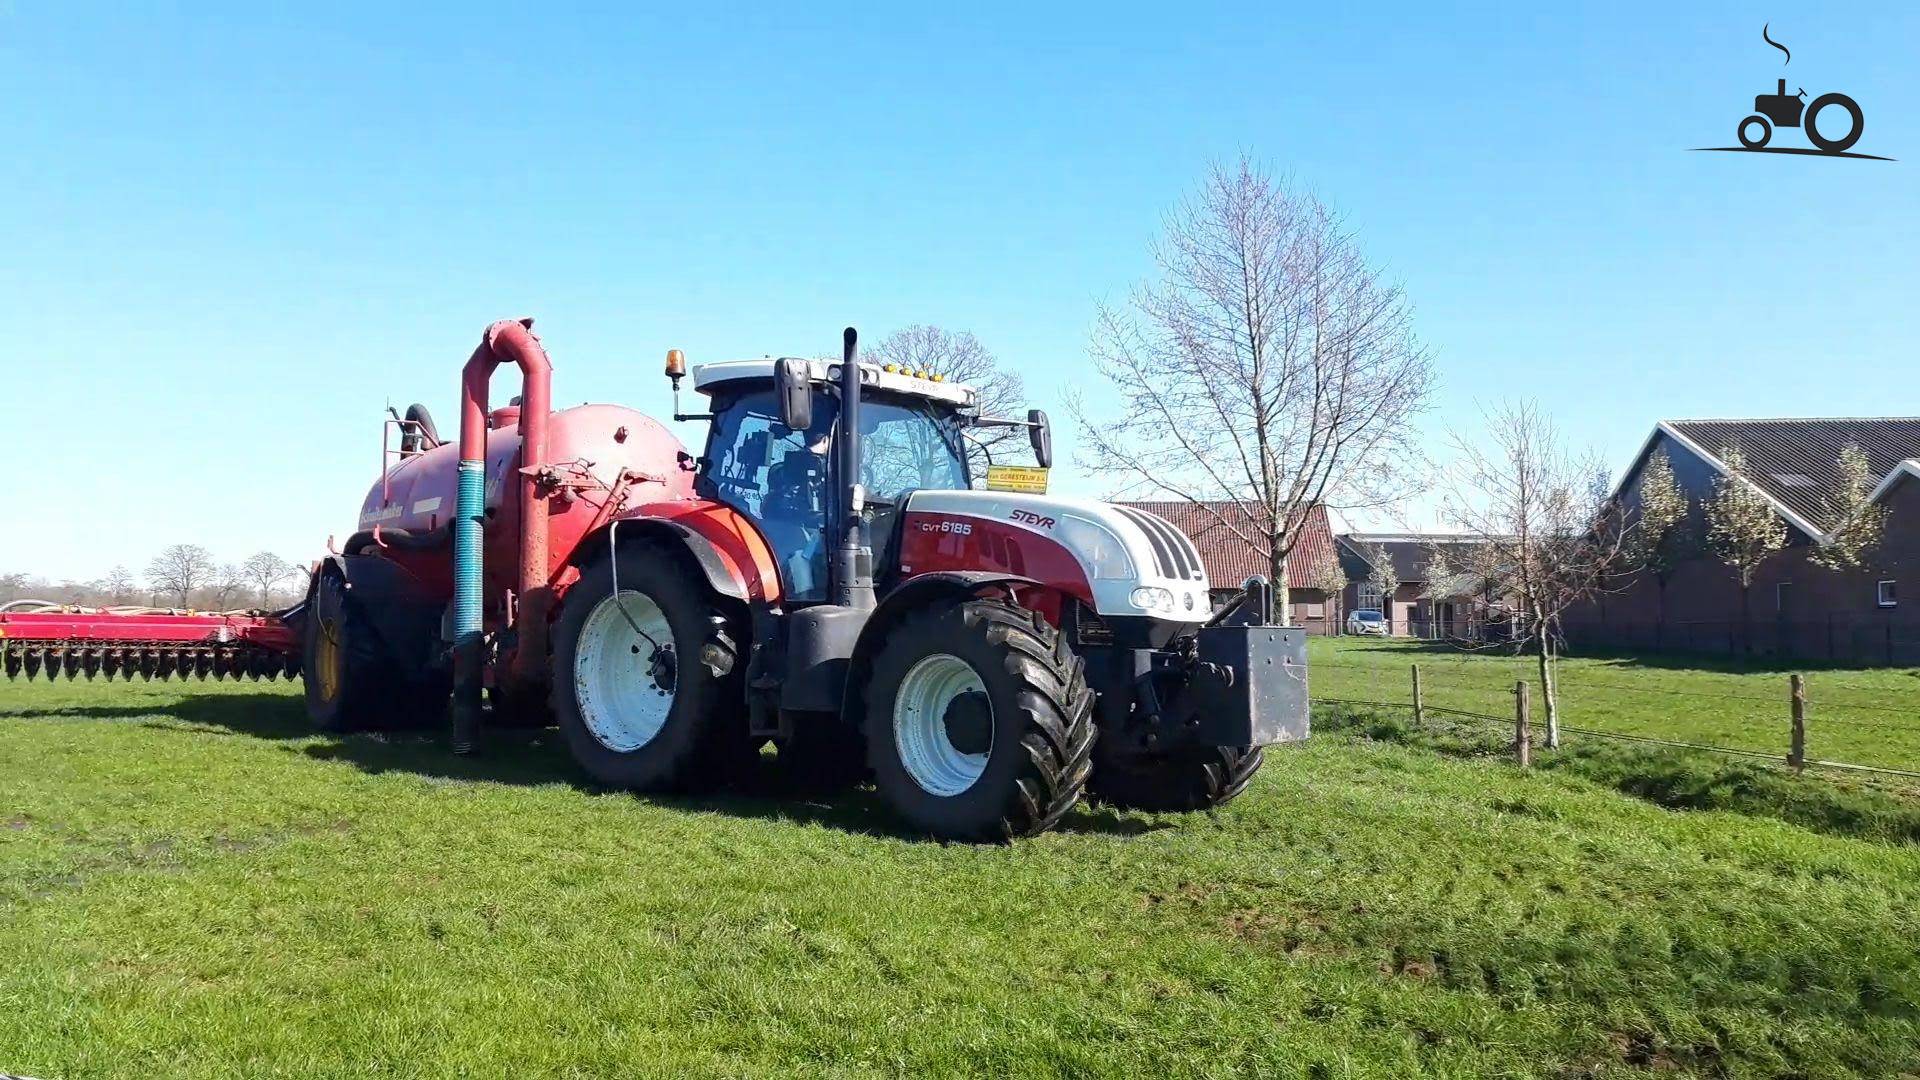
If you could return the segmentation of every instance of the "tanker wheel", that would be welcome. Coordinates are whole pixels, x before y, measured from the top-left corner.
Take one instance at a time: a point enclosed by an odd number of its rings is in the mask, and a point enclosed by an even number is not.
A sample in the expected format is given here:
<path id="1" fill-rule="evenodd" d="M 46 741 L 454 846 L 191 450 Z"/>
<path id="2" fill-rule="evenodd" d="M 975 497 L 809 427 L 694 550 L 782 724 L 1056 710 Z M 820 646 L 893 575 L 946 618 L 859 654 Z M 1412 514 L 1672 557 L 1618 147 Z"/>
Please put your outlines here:
<path id="1" fill-rule="evenodd" d="M 997 600 L 973 599 L 911 615 L 889 635 L 874 660 L 866 700 L 867 757 L 879 792 L 911 826 L 944 839 L 1005 841 L 1041 832 L 1053 826 L 1079 798 L 1087 779 L 1096 732 L 1083 665 L 1056 630 L 1035 614 Z"/>
<path id="2" fill-rule="evenodd" d="M 1842 153 L 1851 148 L 1863 134 L 1864 121 L 1861 109 L 1849 96 L 1837 93 L 1829 93 L 1816 98 L 1807 108 L 1803 124 L 1808 140 L 1825 153 Z M 1851 125 L 1846 135 L 1837 139 L 1828 138 L 1822 135 L 1817 126 L 1816 120 L 1818 113 L 1830 106 L 1835 106 L 1850 114 Z"/>
<path id="3" fill-rule="evenodd" d="M 1120 738 L 1104 740 L 1095 752 L 1088 793 L 1093 800 L 1122 809 L 1161 812 L 1179 812 L 1218 808 L 1234 799 L 1248 787 L 1264 760 L 1263 748 L 1192 746 L 1166 751 L 1150 751 L 1127 746 Z"/>
<path id="4" fill-rule="evenodd" d="M 733 657 L 734 640 L 714 598 L 689 574 L 674 553 L 651 543 L 632 543 L 598 557 L 567 592 L 553 634 L 552 712 L 575 760 L 596 782 L 639 791 L 694 790 L 731 778 L 752 755 L 744 715 L 744 664 Z M 729 670 L 718 674 L 709 661 L 724 661 Z M 613 589 L 617 558 L 619 595 Z"/>
<path id="5" fill-rule="evenodd" d="M 413 726 L 419 718 L 407 706 L 413 694 L 394 695 L 400 679 L 381 642 L 348 593 L 345 580 L 336 573 L 322 573 L 316 586 L 313 602 L 309 605 L 303 656 L 304 694 L 309 717 L 320 730 L 335 733 Z"/>

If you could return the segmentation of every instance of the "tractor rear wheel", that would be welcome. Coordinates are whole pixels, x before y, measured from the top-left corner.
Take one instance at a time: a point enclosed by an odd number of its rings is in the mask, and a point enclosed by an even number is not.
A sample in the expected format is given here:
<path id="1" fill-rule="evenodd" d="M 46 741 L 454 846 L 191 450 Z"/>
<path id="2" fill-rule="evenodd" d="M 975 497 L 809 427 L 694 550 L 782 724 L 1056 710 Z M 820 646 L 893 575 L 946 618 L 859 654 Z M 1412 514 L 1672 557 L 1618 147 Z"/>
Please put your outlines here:
<path id="1" fill-rule="evenodd" d="M 1078 800 L 1087 780 L 1096 732 L 1084 666 L 1055 629 L 1036 614 L 997 600 L 972 599 L 912 615 L 892 631 L 875 658 L 867 693 L 866 738 L 869 762 L 879 792 L 913 827 L 946 839 L 1007 841 L 1051 828 Z"/>
<path id="2" fill-rule="evenodd" d="M 1264 761 L 1261 747 L 1240 748 L 1196 746 L 1161 752 L 1139 750 L 1125 746 L 1120 739 L 1108 739 L 1096 748 L 1088 792 L 1094 800 L 1122 809 L 1162 812 L 1178 812 L 1217 808 L 1236 798 L 1245 790 Z"/>
<path id="3" fill-rule="evenodd" d="M 744 663 L 735 662 L 733 636 L 713 597 L 687 574 L 674 553 L 653 544 L 635 543 L 601 555 L 566 593 L 553 635 L 552 711 L 577 763 L 599 783 L 641 791 L 689 790 L 711 786 L 751 753 L 744 716 Z M 619 593 L 614 592 L 616 561 Z"/>
<path id="4" fill-rule="evenodd" d="M 395 696 L 395 689 L 403 680 L 367 618 L 350 594 L 345 580 L 338 572 L 322 572 L 315 586 L 304 636 L 303 674 L 305 699 L 309 717 L 320 730 L 333 733 L 411 727 L 416 719 Z"/>

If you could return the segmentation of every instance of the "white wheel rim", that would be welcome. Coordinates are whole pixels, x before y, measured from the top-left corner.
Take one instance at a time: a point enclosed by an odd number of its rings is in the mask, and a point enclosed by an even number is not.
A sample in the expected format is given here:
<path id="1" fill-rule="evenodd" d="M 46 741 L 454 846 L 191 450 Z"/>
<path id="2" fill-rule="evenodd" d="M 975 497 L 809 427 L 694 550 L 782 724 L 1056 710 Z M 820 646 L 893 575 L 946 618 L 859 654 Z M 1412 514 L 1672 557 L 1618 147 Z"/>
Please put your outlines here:
<path id="1" fill-rule="evenodd" d="M 975 669 L 964 660 L 949 654 L 936 654 L 921 659 L 907 672 L 894 699 L 893 724 L 897 751 L 905 771 L 925 792 L 946 798 L 969 790 L 984 772 L 992 750 L 991 704 L 988 700 L 988 744 L 985 752 L 969 753 L 954 745 L 947 727 L 947 709 L 965 693 L 984 693 L 984 685 Z"/>
<path id="2" fill-rule="evenodd" d="M 605 597 L 590 611 L 577 641 L 573 671 L 576 699 L 583 722 L 596 740 L 608 748 L 621 753 L 636 751 L 654 739 L 663 727 L 674 702 L 678 671 L 668 676 L 656 661 L 656 643 L 670 654 L 667 664 L 679 661 L 670 626 L 658 604 L 644 593 L 623 589 L 618 595 Z"/>

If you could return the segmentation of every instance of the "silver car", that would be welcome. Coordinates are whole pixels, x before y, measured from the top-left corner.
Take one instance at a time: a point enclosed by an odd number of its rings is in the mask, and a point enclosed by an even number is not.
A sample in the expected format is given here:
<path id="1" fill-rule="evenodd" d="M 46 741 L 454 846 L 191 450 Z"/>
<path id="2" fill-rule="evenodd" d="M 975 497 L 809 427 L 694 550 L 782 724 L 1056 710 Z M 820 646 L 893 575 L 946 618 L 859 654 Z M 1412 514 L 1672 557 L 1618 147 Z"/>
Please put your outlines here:
<path id="1" fill-rule="evenodd" d="M 1374 609 L 1357 609 L 1350 613 L 1346 622 L 1346 633 L 1354 635 L 1366 635 L 1385 636 L 1389 633 L 1387 624 L 1381 611 Z"/>

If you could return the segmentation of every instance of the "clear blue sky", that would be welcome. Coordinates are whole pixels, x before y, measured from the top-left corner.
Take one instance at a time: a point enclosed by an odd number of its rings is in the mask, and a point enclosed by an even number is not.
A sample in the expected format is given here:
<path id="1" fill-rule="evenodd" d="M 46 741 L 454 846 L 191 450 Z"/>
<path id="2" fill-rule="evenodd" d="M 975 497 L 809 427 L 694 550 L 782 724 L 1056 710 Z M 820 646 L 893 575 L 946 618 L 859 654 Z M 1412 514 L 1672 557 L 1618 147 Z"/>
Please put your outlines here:
<path id="1" fill-rule="evenodd" d="M 1429 423 L 1435 437 L 1475 418 L 1474 401 L 1525 391 L 1619 468 L 1659 416 L 1909 414 L 1920 284 L 1920 6 L 1606 5 L 1575 16 L 1529 4 L 1449 13 L 1434 5 L 1087 5 L 706 8 L 674 10 L 373 6 L 84 5 L 0 0 L 0 91 L 6 127 L 0 170 L 0 309 L 8 329 L 0 389 L 5 450 L 0 568 L 87 578 L 174 541 L 202 541 L 233 560 L 265 546 L 302 562 L 348 531 L 376 465 L 382 404 L 424 400 L 451 426 L 457 369 L 489 319 L 531 313 L 556 360 L 556 398 L 667 407 L 660 355 L 679 346 L 694 360 L 828 350 L 849 321 L 871 335 L 917 320 L 973 331 L 1026 376 L 1036 404 L 1058 411 L 1061 388 L 1087 380 L 1086 333 L 1094 305 L 1140 278 L 1159 217 L 1215 159 L 1246 150 L 1340 206 L 1413 297 L 1444 382 Z M 1790 88 L 1851 93 L 1867 114 L 1861 150 L 1899 163 L 1684 151 L 1729 143 L 1752 98 L 1784 73 Z M 1097 493 L 1067 465 L 1059 489 Z M 1759 39 L 1767 19 L 1793 63 Z"/>

